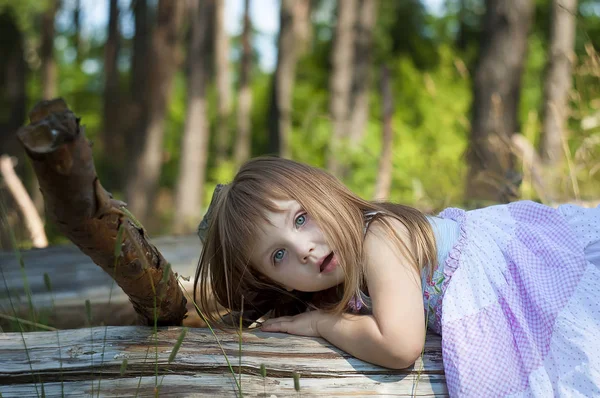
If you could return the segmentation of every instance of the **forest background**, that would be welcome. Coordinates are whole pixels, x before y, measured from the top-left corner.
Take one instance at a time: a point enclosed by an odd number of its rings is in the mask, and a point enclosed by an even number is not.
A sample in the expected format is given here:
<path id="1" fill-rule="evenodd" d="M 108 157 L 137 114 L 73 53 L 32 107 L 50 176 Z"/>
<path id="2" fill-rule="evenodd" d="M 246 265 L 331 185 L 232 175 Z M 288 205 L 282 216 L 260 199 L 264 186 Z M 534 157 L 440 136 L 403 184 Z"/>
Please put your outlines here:
<path id="1" fill-rule="evenodd" d="M 241 162 L 256 155 L 275 154 L 326 168 L 366 199 L 388 199 L 434 213 L 448 206 L 473 207 L 528 198 L 550 204 L 571 201 L 597 206 L 600 197 L 600 3 L 592 0 L 439 0 L 434 8 L 429 0 L 105 0 L 106 24 L 82 26 L 83 21 L 97 20 L 98 2 L 82 0 L 0 0 L 0 153 L 11 156 L 16 171 L 43 218 L 43 201 L 32 169 L 16 137 L 17 129 L 27 123 L 27 113 L 38 100 L 63 97 L 86 127 L 86 136 L 92 140 L 97 173 L 106 189 L 122 199 L 153 236 L 193 232 L 204 214 L 215 184 L 230 181 Z M 10 250 L 15 241 L 22 249 L 33 246 L 27 224 L 4 180 L 0 179 L 0 250 Z M 263 9 L 276 16 L 274 32 L 260 31 Z M 50 244 L 66 241 L 49 221 L 44 226 Z M 229 15 L 235 7 L 243 12 L 237 20 Z M 226 30 L 227 18 L 237 26 Z"/>

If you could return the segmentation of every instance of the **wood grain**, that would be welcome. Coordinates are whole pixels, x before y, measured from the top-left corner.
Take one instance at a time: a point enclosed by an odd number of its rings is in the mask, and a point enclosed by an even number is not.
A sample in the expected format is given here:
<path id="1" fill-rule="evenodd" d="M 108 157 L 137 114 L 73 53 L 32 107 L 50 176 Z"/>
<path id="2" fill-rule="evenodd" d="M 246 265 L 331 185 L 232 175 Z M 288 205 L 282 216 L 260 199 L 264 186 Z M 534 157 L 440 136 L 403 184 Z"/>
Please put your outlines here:
<path id="1" fill-rule="evenodd" d="M 229 368 L 215 337 L 207 328 L 190 328 L 174 361 L 168 362 L 171 351 L 181 331 L 179 327 L 160 328 L 156 334 L 148 327 L 98 327 L 56 332 L 8 333 L 0 335 L 0 390 L 3 397 L 35 395 L 35 385 L 40 389 L 43 382 L 45 395 L 60 395 L 61 381 L 65 383 L 65 395 L 90 395 L 94 380 L 96 395 L 98 382 L 101 378 L 101 396 L 133 396 L 141 379 L 139 397 L 153 394 L 157 374 L 161 395 L 235 396 L 236 388 Z M 288 396 L 296 394 L 293 384 L 293 372 L 300 374 L 301 396 L 447 396 L 440 346 L 440 336 L 428 334 L 424 355 L 412 368 L 401 370 L 385 369 L 356 359 L 332 346 L 322 339 L 258 332 L 243 333 L 242 342 L 241 369 L 240 364 L 238 334 L 220 331 L 215 332 L 236 373 L 241 371 L 244 396 L 277 396 Z M 127 371 L 121 377 L 120 370 L 124 358 L 128 361 Z M 262 364 L 267 368 L 267 377 L 263 380 L 259 371 Z"/>

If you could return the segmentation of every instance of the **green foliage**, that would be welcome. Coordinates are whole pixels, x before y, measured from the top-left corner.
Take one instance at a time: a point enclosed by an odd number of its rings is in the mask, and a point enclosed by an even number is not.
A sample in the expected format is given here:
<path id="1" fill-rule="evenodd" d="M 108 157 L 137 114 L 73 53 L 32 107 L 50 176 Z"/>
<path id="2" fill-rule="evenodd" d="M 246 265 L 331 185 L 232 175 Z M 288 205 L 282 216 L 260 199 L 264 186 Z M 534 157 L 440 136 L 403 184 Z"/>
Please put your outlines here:
<path id="1" fill-rule="evenodd" d="M 370 112 L 363 139 L 358 145 L 345 147 L 338 155 L 350 169 L 343 179 L 355 192 L 368 199 L 372 197 L 377 176 L 382 134 L 380 81 L 380 69 L 385 64 L 390 70 L 394 108 L 393 179 L 390 199 L 434 211 L 449 205 L 463 206 L 463 190 L 466 167 L 464 155 L 468 145 L 472 76 L 479 45 L 479 36 L 484 9 L 482 0 L 446 1 L 446 14 L 431 16 L 418 0 L 379 2 L 372 46 L 373 53 L 370 83 Z M 330 1 L 315 2 L 318 16 L 313 19 L 313 33 L 308 52 L 299 59 L 293 91 L 291 151 L 294 159 L 325 168 L 331 132 L 329 112 L 329 84 L 335 12 Z M 565 197 L 573 197 L 572 176 L 577 176 L 580 197 L 598 197 L 600 173 L 594 159 L 599 159 L 598 129 L 584 129 L 581 124 L 599 110 L 598 57 L 600 18 L 592 0 L 580 0 L 576 46 L 577 59 L 569 122 L 569 148 L 573 163 L 570 169 L 560 170 Z M 55 54 L 57 58 L 59 92 L 83 120 L 87 136 L 98 144 L 102 127 L 104 32 L 93 32 L 80 48 L 81 63 L 75 62 L 72 28 L 57 31 Z M 547 59 L 550 9 L 545 0 L 536 0 L 536 16 L 529 39 L 528 55 L 522 79 L 520 111 L 521 131 L 532 144 L 537 145 L 540 135 L 544 72 Z M 185 124 L 187 77 L 182 67 L 175 77 L 165 122 L 164 161 L 160 179 L 161 194 L 171 198 L 178 176 L 182 136 Z M 30 69 L 27 85 L 29 108 L 40 98 L 41 89 L 38 51 L 39 17 L 50 1 L 25 0 L 18 2 L 0 0 L 0 11 L 8 7 L 15 13 L 29 43 L 28 65 Z M 268 143 L 267 125 L 273 74 L 258 70 L 256 51 L 251 83 L 252 97 L 251 124 L 253 157 L 267 153 Z M 211 133 L 203 208 L 209 203 L 215 184 L 230 181 L 236 171 L 232 159 L 217 166 L 215 157 L 216 105 L 216 88 L 212 75 L 208 80 L 207 94 L 208 118 Z M 116 170 L 112 169 L 110 155 L 103 153 L 101 145 L 94 145 L 94 153 L 98 174 L 109 185 Z M 232 147 L 236 136 L 236 109 L 239 60 L 237 56 L 231 66 L 234 96 L 231 115 L 228 121 Z M 126 95 L 130 78 L 129 62 L 121 62 L 121 92 Z M 122 57 L 125 61 L 131 55 L 132 39 L 122 40 Z M 51 243 L 62 239 L 50 222 L 47 227 Z M 173 210 L 165 207 L 159 217 L 168 225 Z M 539 198 L 526 183 L 523 187 L 523 197 Z M 240 40 L 236 38 L 231 42 L 233 54 L 239 54 Z M 466 42 L 461 47 L 457 36 L 461 28 Z M 110 190 L 117 198 L 122 197 L 122 192 Z M 467 6 L 461 12 L 460 4 Z"/>
<path id="2" fill-rule="evenodd" d="M 37 23 L 39 15 L 46 10 L 50 4 L 50 0 L 21 0 L 17 1 L 13 0 L 0 0 L 0 13 L 5 12 L 11 12 L 15 15 L 18 25 L 22 32 L 32 35 L 36 34 Z"/>

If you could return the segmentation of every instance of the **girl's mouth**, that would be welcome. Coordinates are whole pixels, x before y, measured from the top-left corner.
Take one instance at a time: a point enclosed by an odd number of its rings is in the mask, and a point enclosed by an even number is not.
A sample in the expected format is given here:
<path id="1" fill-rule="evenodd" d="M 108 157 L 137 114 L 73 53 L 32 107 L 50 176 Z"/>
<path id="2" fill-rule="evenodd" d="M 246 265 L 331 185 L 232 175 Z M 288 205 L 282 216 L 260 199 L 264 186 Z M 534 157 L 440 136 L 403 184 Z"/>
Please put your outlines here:
<path id="1" fill-rule="evenodd" d="M 337 265 L 337 259 L 334 254 L 332 251 L 327 257 L 326 256 L 320 266 L 320 272 L 323 273 L 327 273 L 332 271 Z"/>

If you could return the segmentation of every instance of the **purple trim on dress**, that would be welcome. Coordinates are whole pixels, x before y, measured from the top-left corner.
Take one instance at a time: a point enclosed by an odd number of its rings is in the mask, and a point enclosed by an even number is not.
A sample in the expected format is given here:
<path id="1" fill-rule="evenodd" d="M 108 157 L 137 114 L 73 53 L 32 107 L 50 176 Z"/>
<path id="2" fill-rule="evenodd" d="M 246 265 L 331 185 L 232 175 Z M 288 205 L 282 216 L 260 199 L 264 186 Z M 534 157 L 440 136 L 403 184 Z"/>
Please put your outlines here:
<path id="1" fill-rule="evenodd" d="M 468 241 L 468 237 L 465 225 L 466 215 L 466 211 L 456 208 L 447 208 L 438 215 L 439 217 L 454 220 L 459 224 L 459 229 L 460 231 L 458 241 L 449 252 L 443 268 L 444 280 L 442 284 L 442 293 L 436 308 L 436 324 L 434 325 L 434 329 L 437 333 L 442 334 L 442 322 L 443 300 L 444 294 L 454 272 L 459 268 L 461 255 L 464 248 Z"/>

